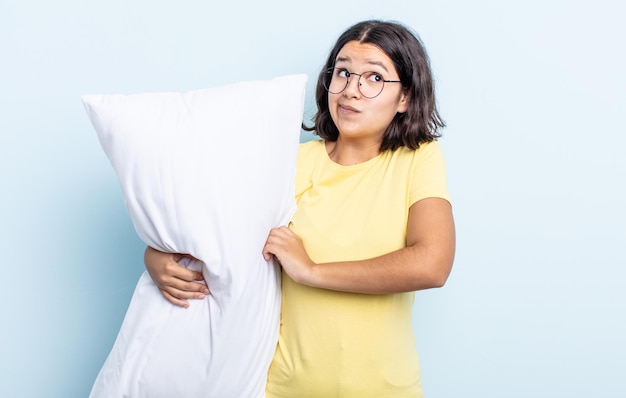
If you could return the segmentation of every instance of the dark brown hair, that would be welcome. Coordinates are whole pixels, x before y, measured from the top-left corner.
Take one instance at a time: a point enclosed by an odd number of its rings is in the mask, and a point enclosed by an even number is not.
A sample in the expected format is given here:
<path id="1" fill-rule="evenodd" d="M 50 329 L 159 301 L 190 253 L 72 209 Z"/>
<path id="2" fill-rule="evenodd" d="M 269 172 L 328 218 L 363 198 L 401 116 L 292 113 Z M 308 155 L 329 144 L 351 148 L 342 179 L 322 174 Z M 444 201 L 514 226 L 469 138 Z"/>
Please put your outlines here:
<path id="1" fill-rule="evenodd" d="M 397 22 L 371 20 L 358 23 L 349 28 L 339 37 L 319 75 L 316 90 L 316 100 L 318 111 L 315 116 L 313 128 L 304 126 L 305 131 L 313 131 L 324 140 L 337 141 L 339 132 L 330 115 L 328 101 L 328 93 L 324 86 L 324 80 L 327 75 L 326 71 L 334 65 L 337 55 L 346 43 L 353 41 L 375 45 L 385 53 L 393 62 L 403 87 L 409 96 L 409 104 L 406 113 L 397 113 L 385 132 L 379 151 L 393 150 L 403 146 L 416 150 L 421 143 L 433 141 L 440 136 L 439 129 L 445 126 L 437 110 L 434 89 L 434 84 L 428 56 L 420 38 L 408 28 Z"/>

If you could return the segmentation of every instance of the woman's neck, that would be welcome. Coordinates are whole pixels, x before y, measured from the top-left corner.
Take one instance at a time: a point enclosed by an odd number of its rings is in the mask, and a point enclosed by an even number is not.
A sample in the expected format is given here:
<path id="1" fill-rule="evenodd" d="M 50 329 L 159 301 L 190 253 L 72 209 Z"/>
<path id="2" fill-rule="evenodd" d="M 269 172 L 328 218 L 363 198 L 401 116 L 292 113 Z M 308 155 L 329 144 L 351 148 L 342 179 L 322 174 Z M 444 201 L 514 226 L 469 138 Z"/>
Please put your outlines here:
<path id="1" fill-rule="evenodd" d="M 340 137 L 334 142 L 326 142 L 326 148 L 329 158 L 334 162 L 341 165 L 348 166 L 365 162 L 379 155 L 380 142 L 368 141 L 368 142 L 352 140 L 345 140 Z"/>

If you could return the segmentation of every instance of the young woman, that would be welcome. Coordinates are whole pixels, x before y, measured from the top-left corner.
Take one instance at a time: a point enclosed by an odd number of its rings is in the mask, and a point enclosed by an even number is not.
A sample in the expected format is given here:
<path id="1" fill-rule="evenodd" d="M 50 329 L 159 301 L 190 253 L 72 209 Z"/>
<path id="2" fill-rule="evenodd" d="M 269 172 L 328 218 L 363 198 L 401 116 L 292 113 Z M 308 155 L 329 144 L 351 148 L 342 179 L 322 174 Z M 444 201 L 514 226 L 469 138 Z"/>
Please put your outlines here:
<path id="1" fill-rule="evenodd" d="M 443 156 L 437 139 L 444 124 L 437 111 L 432 76 L 426 52 L 418 37 L 400 23 L 366 20 L 351 27 L 339 37 L 319 75 L 316 92 L 318 110 L 312 129 L 322 139 L 302 144 L 298 154 L 296 185 L 297 210 L 289 226 L 270 231 L 263 253 L 268 258 L 273 255 L 283 267 L 283 299 L 279 342 L 268 376 L 267 397 L 419 397 L 423 395 L 411 317 L 415 291 L 443 286 L 451 270 L 455 247 L 454 223 L 447 188 Z M 166 298 L 176 305 L 186 305 L 186 299 L 203 298 L 209 291 L 196 281 L 203 277 L 178 265 L 176 255 L 161 253 L 148 247 L 145 258 L 146 267 Z"/>

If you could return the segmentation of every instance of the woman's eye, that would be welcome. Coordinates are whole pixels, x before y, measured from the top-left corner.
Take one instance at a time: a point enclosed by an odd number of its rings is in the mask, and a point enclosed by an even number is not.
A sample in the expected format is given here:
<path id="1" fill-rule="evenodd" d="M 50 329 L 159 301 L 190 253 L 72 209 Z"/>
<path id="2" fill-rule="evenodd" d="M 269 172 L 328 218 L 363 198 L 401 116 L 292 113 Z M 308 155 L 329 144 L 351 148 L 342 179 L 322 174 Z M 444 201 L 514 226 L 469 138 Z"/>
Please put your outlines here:
<path id="1" fill-rule="evenodd" d="M 370 72 L 367 77 L 367 80 L 373 83 L 381 82 L 383 79 L 383 77 L 379 74 L 374 72 Z"/>
<path id="2" fill-rule="evenodd" d="M 337 69 L 337 76 L 343 78 L 348 78 L 350 76 L 350 72 L 344 69 Z"/>

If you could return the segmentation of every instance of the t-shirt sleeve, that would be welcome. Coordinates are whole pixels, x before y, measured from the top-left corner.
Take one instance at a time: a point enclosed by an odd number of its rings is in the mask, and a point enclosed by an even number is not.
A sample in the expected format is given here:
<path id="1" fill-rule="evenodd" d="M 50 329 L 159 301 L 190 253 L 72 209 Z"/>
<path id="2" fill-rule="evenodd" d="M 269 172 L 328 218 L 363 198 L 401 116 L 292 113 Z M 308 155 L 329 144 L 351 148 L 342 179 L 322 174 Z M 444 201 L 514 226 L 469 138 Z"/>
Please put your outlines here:
<path id="1" fill-rule="evenodd" d="M 443 152 L 440 145 L 436 140 L 432 142 L 421 144 L 420 148 L 415 151 L 413 169 L 410 184 L 409 200 L 411 205 L 423 199 L 434 197 L 442 198 L 450 202 L 450 198 L 447 185 L 447 180 L 445 162 Z"/>

